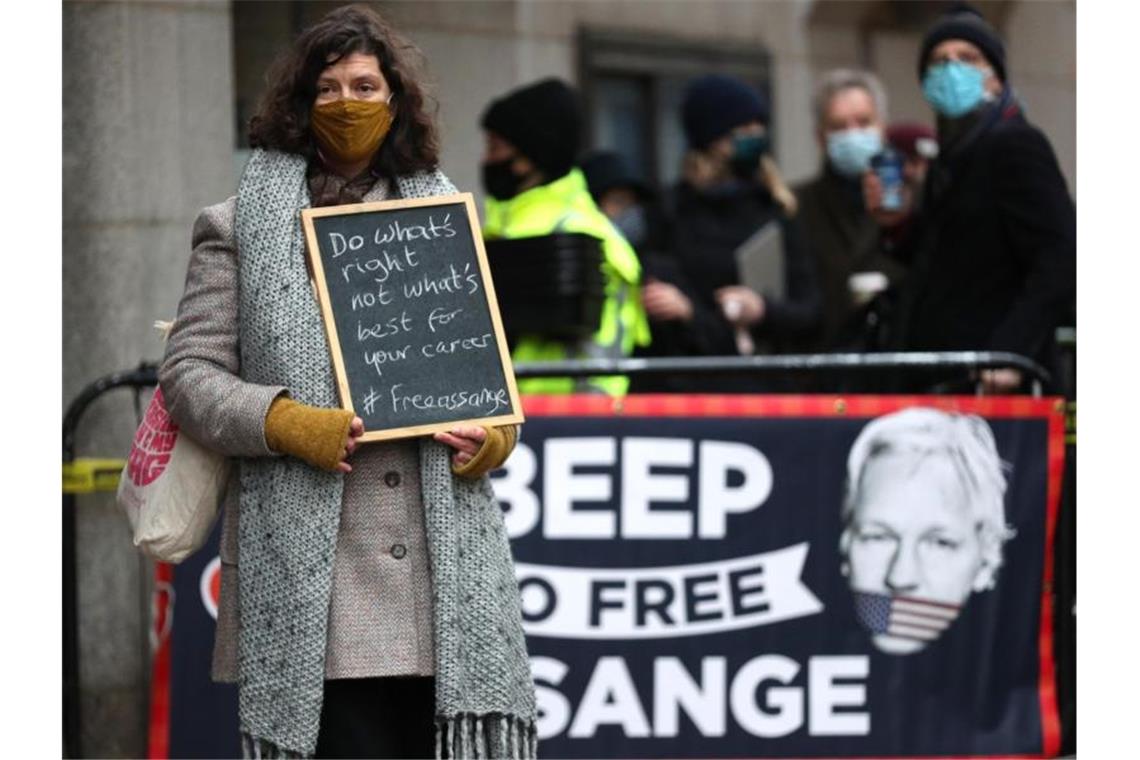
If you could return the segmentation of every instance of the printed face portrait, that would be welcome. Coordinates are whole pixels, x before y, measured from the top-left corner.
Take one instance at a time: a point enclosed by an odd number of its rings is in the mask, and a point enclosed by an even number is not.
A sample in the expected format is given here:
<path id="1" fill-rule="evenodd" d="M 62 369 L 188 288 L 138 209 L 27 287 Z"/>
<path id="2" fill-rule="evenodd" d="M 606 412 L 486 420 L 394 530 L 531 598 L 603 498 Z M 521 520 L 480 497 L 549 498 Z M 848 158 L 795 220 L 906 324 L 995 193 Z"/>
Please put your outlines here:
<path id="1" fill-rule="evenodd" d="M 992 587 L 1000 560 L 1001 541 L 1005 531 L 1002 513 L 986 514 L 1000 508 L 1005 482 L 1001 478 L 1000 462 L 987 427 L 980 437 L 977 425 L 986 423 L 975 416 L 968 426 L 957 426 L 958 420 L 949 417 L 946 425 L 909 430 L 899 426 L 893 443 L 886 426 L 880 427 L 880 437 L 853 456 L 856 472 L 850 476 L 847 522 L 840 547 L 844 555 L 842 568 L 854 593 L 857 619 L 871 634 L 875 647 L 889 654 L 908 654 L 921 650 L 951 626 L 973 593 Z M 994 469 L 991 473 L 966 471 L 970 467 Z M 985 490 L 987 482 L 999 489 L 994 493 Z"/>

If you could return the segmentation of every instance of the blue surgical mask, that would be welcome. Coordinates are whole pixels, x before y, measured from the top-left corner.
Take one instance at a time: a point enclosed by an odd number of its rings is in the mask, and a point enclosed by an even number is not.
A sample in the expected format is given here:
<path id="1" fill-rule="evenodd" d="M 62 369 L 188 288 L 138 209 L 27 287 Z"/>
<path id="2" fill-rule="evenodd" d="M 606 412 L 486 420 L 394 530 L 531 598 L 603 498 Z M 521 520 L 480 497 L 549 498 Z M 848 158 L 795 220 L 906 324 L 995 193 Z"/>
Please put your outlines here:
<path id="1" fill-rule="evenodd" d="M 826 149 L 828 158 L 833 168 L 840 174 L 849 178 L 857 177 L 869 169 L 871 158 L 882 150 L 882 138 L 879 130 L 875 128 L 853 128 L 829 133 L 826 139 Z"/>
<path id="2" fill-rule="evenodd" d="M 636 248 L 644 243 L 648 235 L 648 224 L 644 208 L 637 205 L 627 207 L 612 220 L 614 225 L 630 244 Z"/>
<path id="3" fill-rule="evenodd" d="M 935 111 L 944 116 L 952 119 L 960 117 L 974 110 L 987 98 L 984 83 L 986 73 L 972 65 L 958 61 L 948 61 L 928 67 L 923 80 L 923 94 Z"/>

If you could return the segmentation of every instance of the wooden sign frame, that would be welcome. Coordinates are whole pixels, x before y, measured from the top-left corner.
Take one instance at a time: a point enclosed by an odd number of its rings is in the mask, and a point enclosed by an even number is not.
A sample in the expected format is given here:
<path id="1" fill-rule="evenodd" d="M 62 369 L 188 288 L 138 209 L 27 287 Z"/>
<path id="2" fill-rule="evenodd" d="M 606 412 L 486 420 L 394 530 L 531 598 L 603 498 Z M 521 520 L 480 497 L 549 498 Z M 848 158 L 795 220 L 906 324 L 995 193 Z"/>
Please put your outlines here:
<path id="1" fill-rule="evenodd" d="M 510 411 L 504 414 L 477 418 L 461 418 L 456 420 L 371 431 L 366 430 L 360 441 L 367 442 L 392 440 L 449 431 L 460 425 L 490 425 L 522 424 L 524 416 L 484 246 L 481 229 L 471 192 L 450 195 L 302 209 L 301 216 L 308 258 L 331 356 L 342 407 L 356 414 L 352 397 L 315 228 L 315 218 L 350 215 L 411 208 L 462 204 L 466 212 L 502 369 L 510 400 Z"/>

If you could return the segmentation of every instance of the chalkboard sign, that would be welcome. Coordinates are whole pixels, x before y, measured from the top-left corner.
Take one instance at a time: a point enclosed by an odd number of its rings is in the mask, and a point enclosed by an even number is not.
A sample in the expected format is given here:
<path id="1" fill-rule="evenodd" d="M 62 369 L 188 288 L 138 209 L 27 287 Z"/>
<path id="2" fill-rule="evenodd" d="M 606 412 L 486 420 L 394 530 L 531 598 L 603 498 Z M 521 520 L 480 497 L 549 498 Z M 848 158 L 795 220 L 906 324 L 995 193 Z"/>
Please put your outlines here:
<path id="1" fill-rule="evenodd" d="M 450 429 L 458 423 L 510 424 L 524 421 L 471 193 L 445 196 L 306 209 L 301 212 L 312 269 L 343 407 L 353 411 L 365 421 L 364 442 L 422 435 Z"/>

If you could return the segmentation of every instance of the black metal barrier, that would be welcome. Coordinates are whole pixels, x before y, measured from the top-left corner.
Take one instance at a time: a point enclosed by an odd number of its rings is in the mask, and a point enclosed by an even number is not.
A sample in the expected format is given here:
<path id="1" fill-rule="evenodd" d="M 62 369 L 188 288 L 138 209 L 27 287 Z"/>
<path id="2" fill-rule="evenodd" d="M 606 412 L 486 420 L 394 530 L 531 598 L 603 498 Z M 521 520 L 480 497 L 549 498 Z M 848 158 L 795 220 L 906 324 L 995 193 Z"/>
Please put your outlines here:
<path id="1" fill-rule="evenodd" d="M 782 355 L 778 356 L 597 359 L 520 363 L 514 367 L 517 378 L 658 375 L 670 374 L 709 375 L 743 374 L 760 376 L 794 372 L 825 373 L 831 372 L 870 373 L 888 370 L 909 373 L 998 368 L 1016 368 L 1029 380 L 1034 396 L 1054 380 L 1048 371 L 1032 360 L 1009 352 L 954 352 Z M 1075 605 L 1075 450 L 1075 432 L 1069 441 L 1061 513 L 1056 540 L 1058 548 L 1055 596 L 1058 621 L 1057 649 L 1059 700 L 1062 717 L 1064 742 L 1063 751 L 1070 752 L 1075 743 L 1075 618 L 1065 616 Z M 75 497 L 65 489 L 63 504 L 63 674 L 64 757 L 81 757 L 79 730 L 79 669 L 76 585 Z M 105 392 L 127 386 L 135 391 L 136 411 L 140 411 L 139 393 L 157 383 L 157 365 L 144 363 L 133 370 L 108 375 L 88 385 L 69 406 L 63 423 L 63 455 L 65 466 L 75 460 L 75 433 L 84 411 Z M 1070 402 L 1075 398 L 1073 387 L 1063 389 Z M 1068 386 L 1069 377 L 1062 377 L 1062 383 Z"/>
<path id="2" fill-rule="evenodd" d="M 609 375 L 747 375 L 768 376 L 790 373 L 880 373 L 887 370 L 915 373 L 933 373 L 951 370 L 974 370 L 1008 368 L 1020 370 L 1030 381 L 1033 395 L 1040 396 L 1043 387 L 1052 381 L 1051 373 L 1034 361 L 1023 356 L 1006 352 L 960 351 L 956 352 L 900 352 L 805 354 L 793 355 L 600 359 L 518 363 L 514 367 L 517 378 L 578 377 Z"/>
<path id="3" fill-rule="evenodd" d="M 110 390 L 126 387 L 135 390 L 136 417 L 141 409 L 139 394 L 145 389 L 157 385 L 157 365 L 143 362 L 136 369 L 112 374 L 99 379 L 86 386 L 68 408 L 63 419 L 63 446 L 64 482 L 62 509 L 62 574 L 63 612 L 62 617 L 63 665 L 63 757 L 74 758 L 83 757 L 80 735 L 76 528 L 75 498 L 78 492 L 104 489 L 103 481 L 107 485 L 117 481 L 119 470 L 100 472 L 98 467 L 86 468 L 81 479 L 73 475 L 74 469 L 68 468 L 76 462 L 75 439 L 79 423 L 84 413 L 94 401 Z M 75 480 L 87 481 L 78 484 Z"/>
<path id="4" fill-rule="evenodd" d="M 1050 373 L 1034 361 L 1020 355 L 1006 352 L 960 351 L 956 352 L 903 352 L 796 354 L 765 356 L 737 356 L 593 359 L 516 363 L 514 369 L 517 377 L 568 376 L 602 374 L 626 374 L 682 372 L 716 373 L 737 372 L 756 372 L 767 373 L 792 370 L 854 370 L 891 369 L 914 370 L 1016 368 L 1043 382 L 1051 381 Z"/>

